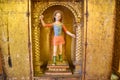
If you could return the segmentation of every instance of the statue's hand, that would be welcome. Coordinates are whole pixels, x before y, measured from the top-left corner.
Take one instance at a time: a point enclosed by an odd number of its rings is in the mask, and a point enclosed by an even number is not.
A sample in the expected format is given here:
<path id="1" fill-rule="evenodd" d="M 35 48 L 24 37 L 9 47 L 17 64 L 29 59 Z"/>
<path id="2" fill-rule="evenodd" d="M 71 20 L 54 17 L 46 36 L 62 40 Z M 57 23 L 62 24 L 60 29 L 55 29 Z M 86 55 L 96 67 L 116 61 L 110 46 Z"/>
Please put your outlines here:
<path id="1" fill-rule="evenodd" d="M 75 34 L 72 34 L 72 37 L 75 38 L 76 37 Z"/>
<path id="2" fill-rule="evenodd" d="M 42 15 L 41 14 L 40 19 L 43 20 L 44 16 Z"/>

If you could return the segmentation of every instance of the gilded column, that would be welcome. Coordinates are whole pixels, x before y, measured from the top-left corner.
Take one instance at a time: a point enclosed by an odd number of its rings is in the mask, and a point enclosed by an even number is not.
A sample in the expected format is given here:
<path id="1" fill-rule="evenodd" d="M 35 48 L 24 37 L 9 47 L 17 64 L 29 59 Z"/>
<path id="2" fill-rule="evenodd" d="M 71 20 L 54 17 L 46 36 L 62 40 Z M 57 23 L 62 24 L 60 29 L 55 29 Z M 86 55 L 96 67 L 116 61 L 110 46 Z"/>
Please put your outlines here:
<path id="1" fill-rule="evenodd" d="M 74 61 L 75 67 L 75 73 L 81 73 L 82 67 L 82 36 L 81 32 L 82 34 L 81 27 L 80 23 L 77 23 L 76 28 L 76 44 L 75 57 L 75 63 Z"/>
<path id="2" fill-rule="evenodd" d="M 38 24 L 34 24 L 33 22 L 33 31 L 32 36 L 33 34 L 33 40 L 32 38 L 33 42 L 33 54 L 34 58 L 33 56 L 34 66 L 34 72 L 35 74 L 34 75 L 36 76 L 41 74 L 42 72 L 40 68 L 40 67 L 42 64 L 40 60 L 40 31 L 39 22 L 37 21 L 40 21 L 36 18 L 35 17 L 35 22 Z"/>

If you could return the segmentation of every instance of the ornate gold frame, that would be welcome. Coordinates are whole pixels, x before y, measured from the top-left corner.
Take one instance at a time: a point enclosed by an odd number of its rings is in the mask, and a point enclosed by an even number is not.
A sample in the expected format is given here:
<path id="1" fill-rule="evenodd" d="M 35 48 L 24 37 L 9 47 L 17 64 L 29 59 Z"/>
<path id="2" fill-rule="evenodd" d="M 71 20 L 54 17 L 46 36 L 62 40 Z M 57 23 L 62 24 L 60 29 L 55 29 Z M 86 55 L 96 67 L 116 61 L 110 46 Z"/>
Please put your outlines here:
<path id="1" fill-rule="evenodd" d="M 34 56 L 39 58 L 36 58 L 35 63 L 36 65 L 40 65 L 43 63 L 41 62 L 40 61 L 40 45 L 39 40 L 40 32 L 40 28 L 38 27 L 39 23 L 39 15 L 43 14 L 44 11 L 50 7 L 57 5 L 63 6 L 67 8 L 72 12 L 75 17 L 76 25 L 75 23 L 76 31 L 76 40 L 75 53 L 73 54 L 72 55 L 73 58 L 72 59 L 76 67 L 75 73 L 79 73 L 80 70 L 82 70 L 82 66 L 79 65 L 82 63 L 80 63 L 82 60 L 82 36 L 83 32 L 81 27 L 82 27 L 81 23 L 83 22 L 83 18 L 82 16 L 83 10 L 82 1 L 81 3 L 79 2 L 80 3 L 76 2 L 48 2 L 47 3 L 39 2 L 37 3 L 33 6 L 37 6 L 37 8 L 33 9 L 33 15 L 30 17 L 35 19 L 33 23 L 37 23 L 34 25 L 31 24 L 32 26 L 30 30 L 31 36 L 32 48 L 31 46 L 32 51 L 34 51 Z M 33 56 L 32 54 L 31 58 L 32 74 L 33 78 L 34 77 L 33 64 L 33 60 L 32 62 Z M 39 66 L 37 69 L 40 71 L 40 70 Z M 34 47 L 34 50 L 33 49 Z"/>

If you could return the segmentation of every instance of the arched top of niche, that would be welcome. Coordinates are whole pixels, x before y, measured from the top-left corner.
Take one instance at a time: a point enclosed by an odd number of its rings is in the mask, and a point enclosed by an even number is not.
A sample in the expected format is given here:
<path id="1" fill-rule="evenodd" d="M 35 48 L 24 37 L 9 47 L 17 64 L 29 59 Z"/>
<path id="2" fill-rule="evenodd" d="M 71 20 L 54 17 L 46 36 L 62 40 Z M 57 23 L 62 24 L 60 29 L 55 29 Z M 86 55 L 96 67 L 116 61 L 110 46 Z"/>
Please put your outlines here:
<path id="1" fill-rule="evenodd" d="M 45 11 L 46 10 L 51 7 L 54 6 L 61 6 L 65 7 L 71 11 L 75 18 L 75 21 L 78 22 L 79 22 L 80 18 L 79 20 L 78 14 L 74 9 L 72 6 L 62 3 L 51 3 L 53 4 L 48 4 L 48 5 L 43 7 L 40 12 L 40 15 L 44 13 Z"/>

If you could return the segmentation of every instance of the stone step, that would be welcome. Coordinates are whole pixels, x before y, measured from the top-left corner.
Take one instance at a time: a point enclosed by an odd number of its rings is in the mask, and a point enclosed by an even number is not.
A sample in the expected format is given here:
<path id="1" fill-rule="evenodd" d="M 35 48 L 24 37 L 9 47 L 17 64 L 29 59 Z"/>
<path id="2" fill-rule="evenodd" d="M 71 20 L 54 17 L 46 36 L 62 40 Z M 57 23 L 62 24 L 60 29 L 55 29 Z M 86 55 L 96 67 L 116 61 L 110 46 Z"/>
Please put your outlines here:
<path id="1" fill-rule="evenodd" d="M 65 69 L 69 68 L 69 65 L 48 65 L 47 68 L 52 68 L 57 69 L 55 68 L 61 69 Z"/>
<path id="2" fill-rule="evenodd" d="M 68 71 L 69 70 L 69 66 L 67 65 L 48 65 L 47 67 L 48 71 Z"/>
<path id="3" fill-rule="evenodd" d="M 69 70 L 69 66 L 67 62 L 66 61 L 60 62 L 58 60 L 56 65 L 53 65 L 53 62 L 51 61 L 50 60 L 47 66 L 47 71 L 44 73 L 47 75 L 72 75 L 72 73 L 70 69 Z"/>
<path id="4" fill-rule="evenodd" d="M 48 71 L 69 71 L 71 69 L 67 68 L 48 68 Z"/>
<path id="5" fill-rule="evenodd" d="M 44 74 L 49 75 L 72 75 L 71 71 L 46 71 L 46 73 Z"/>
<path id="6" fill-rule="evenodd" d="M 61 61 L 63 62 L 57 61 L 56 60 L 56 65 L 69 65 L 67 61 Z M 53 63 L 53 61 L 49 61 L 48 64 L 48 65 L 52 65 Z"/>

